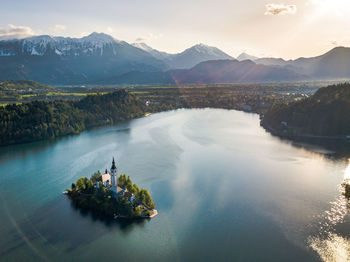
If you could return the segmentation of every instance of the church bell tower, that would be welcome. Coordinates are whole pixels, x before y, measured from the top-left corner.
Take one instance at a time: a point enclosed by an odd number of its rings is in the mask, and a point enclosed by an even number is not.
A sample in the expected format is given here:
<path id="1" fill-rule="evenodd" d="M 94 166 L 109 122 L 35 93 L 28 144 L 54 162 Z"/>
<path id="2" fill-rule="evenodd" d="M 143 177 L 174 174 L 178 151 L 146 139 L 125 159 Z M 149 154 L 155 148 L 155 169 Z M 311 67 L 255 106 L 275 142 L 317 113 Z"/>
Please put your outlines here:
<path id="1" fill-rule="evenodd" d="M 117 186 L 117 167 L 116 167 L 114 158 L 113 156 L 112 166 L 110 172 L 111 170 L 110 174 L 111 172 L 111 180 L 112 186 Z"/>

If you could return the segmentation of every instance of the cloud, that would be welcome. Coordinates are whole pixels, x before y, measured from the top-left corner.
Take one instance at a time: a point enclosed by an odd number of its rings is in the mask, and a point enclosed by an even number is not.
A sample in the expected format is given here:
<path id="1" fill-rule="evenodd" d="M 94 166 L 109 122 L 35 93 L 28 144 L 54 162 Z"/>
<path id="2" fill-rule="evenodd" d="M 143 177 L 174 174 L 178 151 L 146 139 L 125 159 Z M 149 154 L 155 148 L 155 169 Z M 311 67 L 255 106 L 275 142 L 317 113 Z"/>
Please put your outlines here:
<path id="1" fill-rule="evenodd" d="M 136 39 L 135 42 L 145 42 L 147 39 L 140 37 Z"/>
<path id="2" fill-rule="evenodd" d="M 297 12 L 297 8 L 296 5 L 292 4 L 291 5 L 279 4 L 267 4 L 265 5 L 266 9 L 265 15 L 281 15 L 294 14 Z"/>
<path id="3" fill-rule="evenodd" d="M 333 46 L 349 46 L 350 44 L 350 36 L 347 36 L 347 33 L 345 33 L 344 36 L 340 37 L 332 38 L 326 43 L 328 47 L 329 44 Z"/>
<path id="4" fill-rule="evenodd" d="M 114 33 L 114 29 L 111 27 L 107 27 L 106 31 L 109 35 L 110 34 Z"/>
<path id="5" fill-rule="evenodd" d="M 65 31 L 67 28 L 65 25 L 59 24 L 58 24 L 54 25 L 54 26 L 50 28 L 50 30 L 56 33 L 59 32 Z"/>
<path id="6" fill-rule="evenodd" d="M 158 39 L 163 37 L 163 34 L 157 34 L 149 33 L 145 36 L 136 38 L 135 42 L 144 42 L 154 39 Z"/>
<path id="7" fill-rule="evenodd" d="M 34 31 L 29 27 L 23 26 L 17 26 L 10 24 L 8 26 L 0 28 L 0 38 L 1 40 L 18 39 L 29 37 L 34 35 Z"/>

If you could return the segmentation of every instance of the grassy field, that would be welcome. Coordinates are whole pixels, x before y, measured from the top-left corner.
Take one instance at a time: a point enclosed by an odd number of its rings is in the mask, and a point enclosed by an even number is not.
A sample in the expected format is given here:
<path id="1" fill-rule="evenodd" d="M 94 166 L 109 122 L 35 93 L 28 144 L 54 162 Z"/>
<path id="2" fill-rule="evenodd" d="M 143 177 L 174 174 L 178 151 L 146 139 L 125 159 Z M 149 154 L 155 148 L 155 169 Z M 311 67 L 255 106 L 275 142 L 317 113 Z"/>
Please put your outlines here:
<path id="1" fill-rule="evenodd" d="M 7 104 L 28 102 L 35 100 L 41 100 L 50 101 L 59 99 L 62 100 L 77 100 L 89 95 L 105 94 L 111 92 L 117 88 L 127 89 L 130 93 L 135 95 L 145 102 L 149 100 L 154 103 L 169 103 L 182 101 L 186 104 L 192 104 L 195 99 L 195 104 L 216 97 L 220 100 L 223 97 L 229 98 L 236 104 L 244 105 L 245 104 L 250 104 L 252 99 L 257 101 L 257 96 L 272 99 L 273 97 L 281 99 L 295 100 L 299 100 L 311 95 L 320 87 L 324 86 L 327 83 L 321 82 L 312 82 L 308 83 L 304 82 L 288 83 L 256 83 L 201 85 L 177 86 L 125 86 L 121 87 L 115 86 L 59 86 L 55 87 L 43 85 L 32 81 L 18 81 L 18 87 L 16 81 L 4 83 L 0 92 L 0 105 L 3 106 Z M 264 101 L 270 103 L 272 101 Z"/>

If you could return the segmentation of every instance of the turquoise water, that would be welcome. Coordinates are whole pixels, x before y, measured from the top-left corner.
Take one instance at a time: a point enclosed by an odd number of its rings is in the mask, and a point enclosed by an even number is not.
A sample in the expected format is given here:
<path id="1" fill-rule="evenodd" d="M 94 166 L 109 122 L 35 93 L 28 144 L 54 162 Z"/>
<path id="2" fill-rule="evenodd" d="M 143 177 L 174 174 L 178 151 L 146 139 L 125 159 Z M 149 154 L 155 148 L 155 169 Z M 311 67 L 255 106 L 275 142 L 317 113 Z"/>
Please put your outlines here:
<path id="1" fill-rule="evenodd" d="M 260 127 L 258 116 L 236 111 L 204 109 L 200 110 L 180 110 L 157 114 L 118 125 L 87 131 L 77 136 L 66 137 L 55 140 L 0 148 L 0 261 L 228 261 L 323 261 L 348 261 L 350 245 L 347 236 L 349 225 L 346 203 L 341 193 L 341 183 L 350 171 L 346 171 L 348 162 L 343 159 L 333 159 L 324 155 L 322 149 L 313 149 L 319 153 L 300 147 L 296 147 L 271 136 Z M 119 172 L 129 174 L 135 183 L 149 189 L 157 206 L 159 215 L 153 219 L 133 223 L 119 222 L 107 223 L 74 209 L 62 192 L 81 176 L 89 176 L 98 169 L 110 168 L 113 155 L 116 159 Z"/>

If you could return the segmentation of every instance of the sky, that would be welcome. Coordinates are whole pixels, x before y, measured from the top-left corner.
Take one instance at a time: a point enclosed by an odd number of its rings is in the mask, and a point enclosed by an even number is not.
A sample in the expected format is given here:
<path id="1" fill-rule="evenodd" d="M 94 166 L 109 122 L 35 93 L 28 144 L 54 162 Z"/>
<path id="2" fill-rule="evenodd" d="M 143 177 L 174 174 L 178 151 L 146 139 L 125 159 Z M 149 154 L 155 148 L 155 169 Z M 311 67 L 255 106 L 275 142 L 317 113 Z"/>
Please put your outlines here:
<path id="1" fill-rule="evenodd" d="M 144 42 L 156 49 L 172 53 L 178 53 L 196 44 L 201 43 L 217 47 L 234 57 L 244 52 L 261 57 L 281 57 L 285 59 L 291 59 L 321 55 L 336 46 L 350 46 L 350 0 L 189 0 L 67 0 L 1 0 L 0 17 L 0 38 L 4 39 L 9 38 L 45 34 L 59 36 L 81 37 L 94 32 L 103 32 L 111 35 L 117 39 L 129 42 Z"/>

